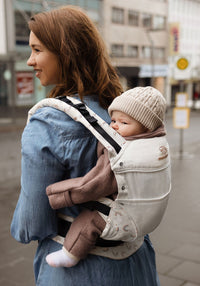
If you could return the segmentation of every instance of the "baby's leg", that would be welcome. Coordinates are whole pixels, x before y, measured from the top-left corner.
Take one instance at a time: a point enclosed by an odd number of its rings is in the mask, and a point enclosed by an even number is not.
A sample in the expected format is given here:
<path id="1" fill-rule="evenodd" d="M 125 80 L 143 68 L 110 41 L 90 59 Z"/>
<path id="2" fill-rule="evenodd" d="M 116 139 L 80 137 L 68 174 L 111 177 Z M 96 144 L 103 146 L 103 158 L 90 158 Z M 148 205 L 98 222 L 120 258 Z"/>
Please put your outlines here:
<path id="1" fill-rule="evenodd" d="M 51 253 L 50 254 L 46 256 L 46 260 L 49 265 L 53 267 L 71 267 L 76 265 L 79 261 L 79 259 L 70 253 L 63 247 L 62 249 L 55 252 Z"/>

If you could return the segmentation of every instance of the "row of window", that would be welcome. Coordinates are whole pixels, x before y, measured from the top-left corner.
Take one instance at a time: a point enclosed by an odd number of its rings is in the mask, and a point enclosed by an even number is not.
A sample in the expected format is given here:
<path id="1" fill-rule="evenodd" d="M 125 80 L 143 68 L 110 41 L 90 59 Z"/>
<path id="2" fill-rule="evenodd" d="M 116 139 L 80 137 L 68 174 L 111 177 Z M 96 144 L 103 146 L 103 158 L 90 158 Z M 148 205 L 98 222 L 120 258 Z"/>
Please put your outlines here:
<path id="1" fill-rule="evenodd" d="M 165 59 L 166 55 L 165 54 L 165 48 L 153 48 L 153 50 L 152 52 L 152 47 L 146 46 L 140 48 L 140 47 L 133 45 L 129 45 L 126 47 L 122 44 L 112 44 L 111 47 L 111 56 L 114 57 L 123 57 L 140 58 L 144 58 L 149 59 L 153 57 L 153 56 L 158 59 Z"/>
<path id="2" fill-rule="evenodd" d="M 98 23 L 100 19 L 100 15 L 99 12 L 101 8 L 101 1 L 99 0 L 64 0 L 50 1 L 46 2 L 48 1 L 34 0 L 23 1 L 19 0 L 15 0 L 14 2 L 15 8 L 15 22 L 16 40 L 16 44 L 19 45 L 27 45 L 28 43 L 29 32 L 30 32 L 28 28 L 27 21 L 31 16 L 31 15 L 44 10 L 57 7 L 64 4 L 77 5 L 86 9 L 91 19 L 96 23 Z"/>
<path id="3" fill-rule="evenodd" d="M 154 15 L 147 13 L 140 12 L 135 10 L 125 10 L 124 8 L 112 7 L 112 21 L 113 23 L 122 24 L 126 24 L 132 26 L 141 26 L 147 28 L 155 29 L 159 29 L 162 30 L 166 28 L 166 17 L 161 15 Z"/>

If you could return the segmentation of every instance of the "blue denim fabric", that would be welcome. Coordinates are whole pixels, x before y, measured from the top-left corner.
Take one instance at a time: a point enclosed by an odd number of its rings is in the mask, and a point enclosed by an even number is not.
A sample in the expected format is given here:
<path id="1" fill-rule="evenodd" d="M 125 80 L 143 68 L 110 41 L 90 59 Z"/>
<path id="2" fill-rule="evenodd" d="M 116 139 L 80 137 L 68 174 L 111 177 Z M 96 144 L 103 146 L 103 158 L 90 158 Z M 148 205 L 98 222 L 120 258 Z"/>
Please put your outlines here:
<path id="1" fill-rule="evenodd" d="M 22 170 L 21 183 L 21 190 L 18 202 L 13 217 L 11 228 L 11 234 L 18 241 L 24 243 L 28 243 L 33 240 L 38 240 L 38 248 L 35 256 L 34 263 L 35 280 L 37 286 L 78 286 L 92 286 L 96 285 L 103 286 L 111 285 L 120 286 L 158 286 L 159 284 L 155 267 L 155 260 L 154 251 L 147 235 L 143 244 L 135 254 L 124 260 L 114 260 L 94 255 L 90 255 L 76 266 L 71 268 L 53 268 L 48 265 L 45 260 L 46 255 L 51 252 L 61 248 L 61 245 L 49 239 L 57 234 L 56 211 L 52 210 L 49 204 L 45 191 L 46 187 L 50 184 L 67 178 L 71 178 L 84 175 L 93 167 L 96 161 L 96 140 L 92 134 L 81 124 L 74 121 L 64 113 L 56 109 L 49 107 L 44 107 L 36 112 L 32 117 L 30 122 L 25 128 L 22 137 L 22 159 L 21 166 Z M 105 120 L 109 122 L 109 117 L 106 111 L 99 107 L 96 97 L 86 97 L 85 101 L 87 105 Z M 80 210 L 76 207 L 62 209 L 61 211 L 70 216 L 77 216 Z"/>

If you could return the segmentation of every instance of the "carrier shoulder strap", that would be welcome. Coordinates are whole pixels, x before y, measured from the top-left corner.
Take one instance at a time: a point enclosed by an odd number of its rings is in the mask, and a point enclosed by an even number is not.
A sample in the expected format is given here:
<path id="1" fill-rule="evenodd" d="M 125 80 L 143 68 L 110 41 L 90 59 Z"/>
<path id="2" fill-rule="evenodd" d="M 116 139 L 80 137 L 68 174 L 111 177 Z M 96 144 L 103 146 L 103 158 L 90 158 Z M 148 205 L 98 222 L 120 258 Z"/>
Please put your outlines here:
<path id="1" fill-rule="evenodd" d="M 45 107 L 51 107 L 55 108 L 64 112 L 68 115 L 73 119 L 83 124 L 86 128 L 90 130 L 95 137 L 99 140 L 108 151 L 108 152 L 114 156 L 119 153 L 122 147 L 126 142 L 124 138 L 122 137 L 116 132 L 100 117 L 95 113 L 87 106 L 79 100 L 71 97 L 62 96 L 57 98 L 47 98 L 40 101 L 36 104 L 29 110 L 28 115 L 27 124 L 31 117 L 39 109 Z M 100 202 L 96 201 L 92 201 L 80 205 L 91 210 L 97 210 L 104 214 L 108 216 L 110 211 L 110 207 Z"/>
<path id="2" fill-rule="evenodd" d="M 102 128 L 100 124 L 99 126 L 98 120 L 95 117 L 91 116 L 89 112 L 86 107 L 86 105 L 82 102 L 75 104 L 71 101 L 65 96 L 57 98 L 65 102 L 71 106 L 77 109 L 92 126 L 96 131 L 104 137 L 104 139 L 112 145 L 116 152 L 117 154 L 121 150 L 121 146 Z"/>
<path id="3" fill-rule="evenodd" d="M 100 117 L 95 113 L 87 106 L 79 100 L 71 97 L 62 96 L 58 98 L 47 98 L 40 101 L 29 110 L 27 123 L 29 121 L 31 116 L 40 108 L 49 106 L 60 110 L 64 112 L 68 115 L 73 119 L 83 124 L 86 128 L 90 130 L 95 137 L 101 142 L 108 151 L 110 153 L 114 155 L 120 152 L 122 146 L 126 143 L 125 139 L 121 136 L 114 130 Z"/>

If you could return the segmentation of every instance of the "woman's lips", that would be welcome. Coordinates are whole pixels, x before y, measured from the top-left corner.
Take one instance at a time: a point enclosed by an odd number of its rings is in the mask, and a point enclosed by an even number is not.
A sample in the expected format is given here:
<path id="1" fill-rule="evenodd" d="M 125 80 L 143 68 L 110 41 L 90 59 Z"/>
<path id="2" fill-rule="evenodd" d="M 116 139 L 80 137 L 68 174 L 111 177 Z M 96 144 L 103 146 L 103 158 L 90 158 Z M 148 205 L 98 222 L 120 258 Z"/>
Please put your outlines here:
<path id="1" fill-rule="evenodd" d="M 40 77 L 41 71 L 42 70 L 35 70 L 36 74 L 35 72 L 36 77 Z"/>

